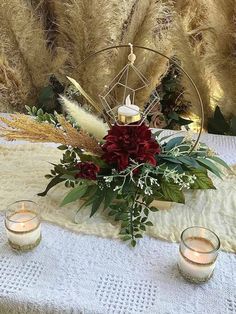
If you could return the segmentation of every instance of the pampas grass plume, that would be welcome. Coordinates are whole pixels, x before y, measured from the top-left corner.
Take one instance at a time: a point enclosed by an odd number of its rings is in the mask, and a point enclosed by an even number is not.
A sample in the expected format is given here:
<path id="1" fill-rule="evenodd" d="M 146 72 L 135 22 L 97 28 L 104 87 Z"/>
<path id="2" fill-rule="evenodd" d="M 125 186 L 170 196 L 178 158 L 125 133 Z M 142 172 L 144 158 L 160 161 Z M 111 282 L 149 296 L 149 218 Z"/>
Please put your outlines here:
<path id="1" fill-rule="evenodd" d="M 81 107 L 79 106 L 74 102 L 63 96 L 60 96 L 60 99 L 65 109 L 74 119 L 78 125 L 82 129 L 92 135 L 98 140 L 102 140 L 107 133 L 108 129 L 108 126 L 101 119 L 97 118 L 94 114 L 90 113 Z"/>

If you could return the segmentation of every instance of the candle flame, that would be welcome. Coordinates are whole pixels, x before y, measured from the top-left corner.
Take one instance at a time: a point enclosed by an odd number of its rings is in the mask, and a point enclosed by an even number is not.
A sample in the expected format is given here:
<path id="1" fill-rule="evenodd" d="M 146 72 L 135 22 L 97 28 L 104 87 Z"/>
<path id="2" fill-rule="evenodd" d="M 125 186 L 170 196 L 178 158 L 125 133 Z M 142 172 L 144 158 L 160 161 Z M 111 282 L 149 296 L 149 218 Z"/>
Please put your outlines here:
<path id="1" fill-rule="evenodd" d="M 127 95 L 125 103 L 126 106 L 130 107 L 131 106 L 131 102 L 130 95 L 131 94 Z"/>

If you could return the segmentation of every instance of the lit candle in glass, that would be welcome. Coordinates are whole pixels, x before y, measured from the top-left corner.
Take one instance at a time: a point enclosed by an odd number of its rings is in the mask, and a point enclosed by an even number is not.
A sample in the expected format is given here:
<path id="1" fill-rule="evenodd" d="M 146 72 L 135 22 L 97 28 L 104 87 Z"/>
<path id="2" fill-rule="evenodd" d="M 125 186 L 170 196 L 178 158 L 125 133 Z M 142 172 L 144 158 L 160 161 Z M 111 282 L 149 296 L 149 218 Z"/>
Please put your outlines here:
<path id="1" fill-rule="evenodd" d="M 36 211 L 37 206 L 34 202 L 26 200 L 18 201 L 12 204 L 8 207 L 8 211 L 6 213 L 5 220 L 5 224 L 8 241 L 12 248 L 17 250 L 24 251 L 30 250 L 37 246 L 40 242 L 41 238 L 41 228 L 39 216 Z"/>
<path id="2" fill-rule="evenodd" d="M 131 103 L 130 95 L 129 94 L 126 98 L 125 104 L 119 107 L 118 110 L 118 118 L 119 122 L 126 124 L 133 123 L 139 121 L 141 118 L 140 111 L 139 107 Z"/>
<path id="3" fill-rule="evenodd" d="M 204 282 L 211 278 L 214 270 L 216 261 L 220 247 L 220 241 L 217 235 L 213 232 L 208 229 L 201 227 L 191 227 L 184 230 L 181 235 L 181 241 L 179 249 L 179 253 L 178 266 L 181 274 L 188 280 L 192 282 L 199 283 Z"/>

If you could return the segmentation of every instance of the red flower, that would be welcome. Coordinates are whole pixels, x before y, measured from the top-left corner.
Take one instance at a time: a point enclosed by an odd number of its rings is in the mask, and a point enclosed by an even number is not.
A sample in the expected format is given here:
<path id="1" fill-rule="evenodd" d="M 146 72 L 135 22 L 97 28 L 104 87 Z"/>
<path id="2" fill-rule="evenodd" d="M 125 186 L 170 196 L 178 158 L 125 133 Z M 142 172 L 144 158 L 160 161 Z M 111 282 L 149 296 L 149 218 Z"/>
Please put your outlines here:
<path id="1" fill-rule="evenodd" d="M 98 166 L 91 162 L 79 162 L 76 166 L 76 167 L 79 171 L 80 172 L 76 173 L 75 178 L 79 178 L 92 180 L 96 180 L 97 178 L 97 174 L 100 170 L 100 168 Z"/>
<path id="2" fill-rule="evenodd" d="M 144 123 L 139 126 L 121 126 L 115 125 L 109 130 L 108 135 L 104 138 L 106 142 L 102 147 L 104 153 L 102 157 L 107 163 L 116 167 L 120 170 L 124 169 L 130 164 L 131 160 L 142 163 L 149 163 L 153 165 L 156 165 L 155 155 L 160 153 L 160 147 L 156 141 L 152 137 L 151 131 Z"/>

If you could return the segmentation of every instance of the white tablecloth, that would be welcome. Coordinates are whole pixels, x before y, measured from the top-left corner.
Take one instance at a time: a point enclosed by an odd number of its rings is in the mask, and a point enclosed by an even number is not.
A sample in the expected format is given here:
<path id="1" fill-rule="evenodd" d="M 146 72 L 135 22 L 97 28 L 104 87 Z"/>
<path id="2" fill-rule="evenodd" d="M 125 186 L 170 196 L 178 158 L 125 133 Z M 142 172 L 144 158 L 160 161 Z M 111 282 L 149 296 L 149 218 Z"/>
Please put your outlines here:
<path id="1" fill-rule="evenodd" d="M 93 236 L 79 235 L 49 224 L 43 224 L 43 238 L 41 244 L 33 252 L 19 254 L 12 251 L 7 244 L 5 235 L 3 231 L 3 222 L 1 216 L 0 251 L 0 313 L 5 314 L 9 313 L 26 314 L 36 313 L 51 314 L 57 313 L 116 314 L 140 313 L 145 314 L 199 314 L 210 313 L 219 314 L 236 313 L 236 255 L 221 252 L 218 261 L 213 278 L 207 283 L 200 285 L 190 284 L 181 277 L 177 269 L 176 263 L 178 251 L 178 245 L 146 237 L 140 243 L 135 249 L 131 249 L 127 244 L 116 240 L 104 239 Z"/>
<path id="2" fill-rule="evenodd" d="M 236 313 L 236 255 L 221 252 L 218 261 L 214 276 L 209 282 L 199 286 L 186 282 L 179 274 L 176 265 L 178 250 L 178 245 L 146 237 L 140 241 L 139 245 L 135 249 L 131 249 L 128 244 L 117 240 L 104 239 L 93 236 L 79 235 L 50 224 L 43 223 L 43 238 L 41 244 L 34 251 L 20 254 L 12 251 L 7 243 L 3 223 L 3 216 L 0 216 L 0 314 L 23 314 L 40 313 L 47 314 L 51 313 L 122 314 L 136 313 L 149 314 L 199 314 L 210 313 L 219 314 Z M 220 154 L 229 163 L 236 164 L 236 138 L 212 135 L 204 135 L 203 140 Z"/>

